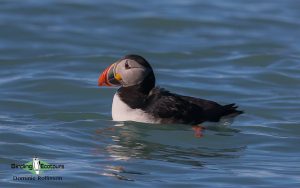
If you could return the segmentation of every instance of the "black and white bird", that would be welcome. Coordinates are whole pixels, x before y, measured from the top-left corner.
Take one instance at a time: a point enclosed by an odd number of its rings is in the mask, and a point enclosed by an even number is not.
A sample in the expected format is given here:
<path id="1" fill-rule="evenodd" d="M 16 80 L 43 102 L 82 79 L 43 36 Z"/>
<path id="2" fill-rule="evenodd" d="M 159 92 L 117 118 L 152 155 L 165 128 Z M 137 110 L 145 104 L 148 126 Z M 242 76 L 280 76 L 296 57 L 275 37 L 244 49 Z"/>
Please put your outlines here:
<path id="1" fill-rule="evenodd" d="M 120 86 L 113 98 L 112 111 L 112 117 L 114 121 L 132 121 L 150 123 L 164 123 L 171 124 L 175 123 L 184 124 L 198 125 L 203 122 L 218 122 L 222 117 L 227 116 L 233 117 L 243 113 L 243 111 L 237 110 L 237 106 L 234 104 L 222 105 L 212 101 L 172 93 L 166 90 L 155 86 L 155 76 L 152 68 L 146 59 L 138 55 L 127 55 L 111 65 L 103 71 L 99 78 L 98 83 L 99 86 Z"/>

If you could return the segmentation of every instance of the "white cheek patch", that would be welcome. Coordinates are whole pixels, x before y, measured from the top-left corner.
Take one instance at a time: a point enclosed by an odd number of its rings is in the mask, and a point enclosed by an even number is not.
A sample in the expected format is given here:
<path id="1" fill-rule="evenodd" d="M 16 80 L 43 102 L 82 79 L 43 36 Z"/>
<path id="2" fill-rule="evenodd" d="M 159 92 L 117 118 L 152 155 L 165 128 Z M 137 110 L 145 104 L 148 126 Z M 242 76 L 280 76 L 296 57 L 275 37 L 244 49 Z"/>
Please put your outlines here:
<path id="1" fill-rule="evenodd" d="M 136 85 L 142 82 L 146 76 L 147 76 L 148 72 L 146 69 L 142 68 L 130 68 L 132 69 L 125 70 L 122 74 L 122 79 L 124 83 L 124 86 L 129 86 Z"/>
<path id="2" fill-rule="evenodd" d="M 117 65 L 115 72 L 116 73 L 120 74 L 122 78 L 121 82 L 123 86 L 131 86 L 139 84 L 145 79 L 149 72 L 149 69 L 140 65 L 140 64 L 132 60 L 121 60 Z M 127 62 L 129 66 L 129 67 L 127 70 L 125 67 L 125 63 Z"/>

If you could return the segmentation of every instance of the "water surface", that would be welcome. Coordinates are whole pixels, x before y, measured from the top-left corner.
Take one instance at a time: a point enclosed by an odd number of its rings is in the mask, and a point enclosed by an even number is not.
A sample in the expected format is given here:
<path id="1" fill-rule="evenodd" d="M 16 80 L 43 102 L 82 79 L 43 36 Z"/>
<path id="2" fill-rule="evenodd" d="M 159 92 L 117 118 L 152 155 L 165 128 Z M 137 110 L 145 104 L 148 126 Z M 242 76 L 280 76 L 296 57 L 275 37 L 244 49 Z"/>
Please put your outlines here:
<path id="1" fill-rule="evenodd" d="M 300 39 L 300 2 L 295 0 L 277 1 L 193 1 L 145 1 L 141 2 L 131 1 L 46 1 L 30 0 L 26 1 L 1 1 L 0 12 L 0 171 L 0 187 L 51 187 L 55 186 L 64 187 L 218 187 L 300 187 L 300 153 L 299 149 L 300 137 L 300 89 Z M 116 88 L 97 88 L 97 79 L 102 70 L 117 59 L 128 53 L 137 53 L 148 59 L 154 68 L 158 84 L 173 92 L 217 101 L 223 104 L 235 102 L 247 113 L 240 116 L 229 126 L 214 125 L 209 127 L 201 138 L 196 138 L 191 127 L 182 125 L 154 125 L 131 122 L 113 122 L 111 118 L 111 104 Z M 11 163 L 24 163 L 31 160 L 34 155 L 47 162 L 65 164 L 65 169 L 48 171 L 43 175 L 64 177 L 62 181 L 15 181 L 12 176 L 30 176 L 29 172 L 18 169 L 11 169 Z"/>

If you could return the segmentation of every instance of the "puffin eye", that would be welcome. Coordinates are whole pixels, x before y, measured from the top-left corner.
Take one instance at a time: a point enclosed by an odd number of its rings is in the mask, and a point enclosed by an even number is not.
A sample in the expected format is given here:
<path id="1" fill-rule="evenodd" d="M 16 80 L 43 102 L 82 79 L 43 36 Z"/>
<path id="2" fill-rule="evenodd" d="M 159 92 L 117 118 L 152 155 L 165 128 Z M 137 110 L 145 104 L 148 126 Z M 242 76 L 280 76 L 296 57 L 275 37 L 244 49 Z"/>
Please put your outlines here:
<path id="1" fill-rule="evenodd" d="M 125 65 L 125 69 L 130 69 L 131 68 L 126 60 Z"/>

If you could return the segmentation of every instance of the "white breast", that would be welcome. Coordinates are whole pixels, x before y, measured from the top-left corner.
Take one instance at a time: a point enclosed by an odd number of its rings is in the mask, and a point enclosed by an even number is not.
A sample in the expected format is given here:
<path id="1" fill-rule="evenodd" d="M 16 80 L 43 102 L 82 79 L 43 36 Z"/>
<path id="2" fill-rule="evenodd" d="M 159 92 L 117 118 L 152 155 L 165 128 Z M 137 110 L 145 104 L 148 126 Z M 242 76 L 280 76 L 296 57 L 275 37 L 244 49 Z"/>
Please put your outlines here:
<path id="1" fill-rule="evenodd" d="M 132 121 L 150 123 L 157 123 L 157 121 L 155 121 L 154 117 L 150 115 L 139 109 L 133 109 L 131 108 L 125 103 L 121 100 L 117 93 L 114 96 L 113 100 L 112 109 L 112 117 L 114 121 Z"/>

